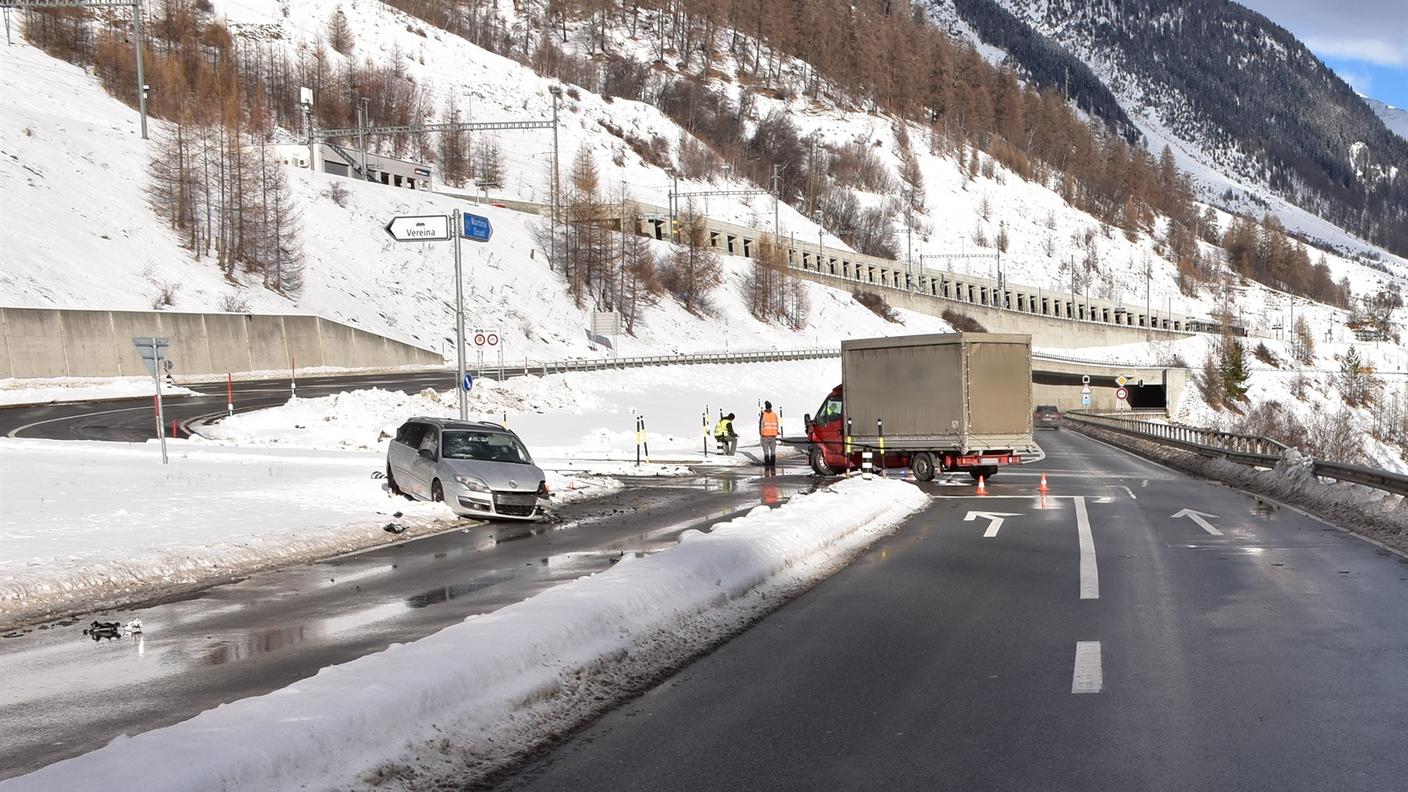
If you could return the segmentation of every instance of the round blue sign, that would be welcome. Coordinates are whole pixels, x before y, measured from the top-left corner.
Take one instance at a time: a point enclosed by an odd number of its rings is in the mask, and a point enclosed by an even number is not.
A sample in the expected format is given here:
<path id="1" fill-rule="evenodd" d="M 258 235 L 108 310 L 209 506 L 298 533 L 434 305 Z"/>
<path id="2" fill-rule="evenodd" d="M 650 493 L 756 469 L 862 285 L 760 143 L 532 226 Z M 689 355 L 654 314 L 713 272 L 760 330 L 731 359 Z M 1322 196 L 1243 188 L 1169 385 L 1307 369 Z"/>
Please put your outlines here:
<path id="1" fill-rule="evenodd" d="M 469 392 L 472 389 L 473 381 L 472 373 L 466 372 L 462 384 L 463 391 Z"/>

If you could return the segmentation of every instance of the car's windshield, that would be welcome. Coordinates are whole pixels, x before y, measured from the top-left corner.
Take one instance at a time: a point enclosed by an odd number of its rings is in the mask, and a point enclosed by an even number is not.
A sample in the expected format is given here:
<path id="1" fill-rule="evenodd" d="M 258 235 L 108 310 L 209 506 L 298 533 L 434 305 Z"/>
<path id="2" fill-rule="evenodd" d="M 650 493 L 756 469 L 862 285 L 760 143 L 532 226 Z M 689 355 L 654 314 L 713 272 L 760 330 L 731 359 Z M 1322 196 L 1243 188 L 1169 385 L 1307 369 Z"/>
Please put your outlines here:
<path id="1" fill-rule="evenodd" d="M 532 460 L 526 449 L 516 437 L 507 434 L 491 432 L 458 431 L 450 430 L 443 433 L 443 458 L 468 459 L 523 464 L 531 464 Z"/>

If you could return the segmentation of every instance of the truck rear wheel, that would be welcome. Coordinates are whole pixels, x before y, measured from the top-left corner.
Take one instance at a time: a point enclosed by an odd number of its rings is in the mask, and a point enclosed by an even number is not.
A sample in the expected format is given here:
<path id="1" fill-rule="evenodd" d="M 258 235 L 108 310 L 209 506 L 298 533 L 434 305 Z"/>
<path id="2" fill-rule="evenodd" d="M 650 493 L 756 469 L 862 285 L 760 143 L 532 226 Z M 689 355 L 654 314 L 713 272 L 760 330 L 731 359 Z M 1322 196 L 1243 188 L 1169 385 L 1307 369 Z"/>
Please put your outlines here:
<path id="1" fill-rule="evenodd" d="M 809 457 L 810 464 L 815 473 L 820 476 L 830 476 L 834 475 L 833 469 L 829 466 L 821 449 L 815 447 L 811 449 Z"/>
<path id="2" fill-rule="evenodd" d="M 978 468 L 971 468 L 967 471 L 974 480 L 981 478 L 989 480 L 998 473 L 998 469 L 995 465 Z"/>
<path id="3" fill-rule="evenodd" d="M 931 455 L 925 452 L 921 452 L 914 455 L 910 461 L 910 467 L 917 481 L 929 481 L 933 480 L 935 472 L 933 459 Z"/>

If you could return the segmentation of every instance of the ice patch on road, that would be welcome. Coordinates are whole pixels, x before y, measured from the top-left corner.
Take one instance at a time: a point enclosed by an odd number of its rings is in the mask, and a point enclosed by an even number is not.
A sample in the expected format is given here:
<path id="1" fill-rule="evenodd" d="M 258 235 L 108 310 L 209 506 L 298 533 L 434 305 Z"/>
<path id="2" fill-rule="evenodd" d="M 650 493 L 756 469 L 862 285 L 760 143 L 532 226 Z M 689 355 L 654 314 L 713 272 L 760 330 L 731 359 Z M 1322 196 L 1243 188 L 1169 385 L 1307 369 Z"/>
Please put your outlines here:
<path id="1" fill-rule="evenodd" d="M 928 502 L 914 486 L 894 481 L 852 479 L 795 499 L 779 509 L 760 509 L 684 541 L 668 551 L 625 561 L 608 571 L 574 581 L 489 614 L 475 616 L 424 639 L 334 667 L 271 694 L 230 703 L 177 725 L 118 740 L 96 751 L 0 784 L 0 791 L 47 789 L 118 791 L 344 788 L 377 784 L 381 789 L 411 778 L 452 777 L 461 784 L 571 726 L 620 695 L 595 680 L 641 679 L 677 663 L 773 606 L 785 589 L 818 578 Z"/>

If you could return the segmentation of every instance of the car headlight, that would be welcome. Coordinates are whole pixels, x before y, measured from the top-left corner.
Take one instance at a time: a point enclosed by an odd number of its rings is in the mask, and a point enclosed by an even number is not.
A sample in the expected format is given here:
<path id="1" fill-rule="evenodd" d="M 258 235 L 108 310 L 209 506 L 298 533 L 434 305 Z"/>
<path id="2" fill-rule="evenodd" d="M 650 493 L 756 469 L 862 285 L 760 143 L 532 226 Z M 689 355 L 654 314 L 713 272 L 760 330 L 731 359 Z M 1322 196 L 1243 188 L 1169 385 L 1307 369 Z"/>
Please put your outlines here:
<path id="1" fill-rule="evenodd" d="M 454 475 L 456 481 L 470 491 L 481 492 L 489 492 L 490 488 L 480 479 L 474 477 L 461 475 Z"/>

